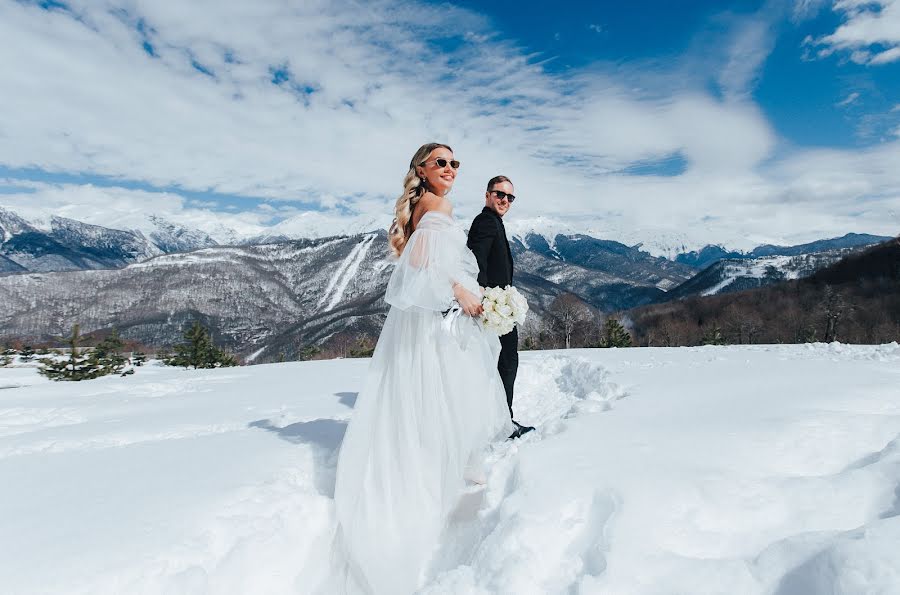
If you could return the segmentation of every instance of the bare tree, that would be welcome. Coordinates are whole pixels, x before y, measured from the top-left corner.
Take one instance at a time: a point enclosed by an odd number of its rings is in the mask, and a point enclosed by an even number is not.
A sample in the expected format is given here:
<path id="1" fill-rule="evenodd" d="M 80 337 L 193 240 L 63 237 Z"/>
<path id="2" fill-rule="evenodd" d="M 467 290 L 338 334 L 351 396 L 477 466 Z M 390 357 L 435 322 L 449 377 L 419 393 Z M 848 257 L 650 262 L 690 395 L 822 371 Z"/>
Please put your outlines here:
<path id="1" fill-rule="evenodd" d="M 842 294 L 837 291 L 830 285 L 826 285 L 823 292 L 822 305 L 826 324 L 824 340 L 826 343 L 837 340 L 837 327 L 838 323 L 845 313 L 847 305 Z"/>
<path id="2" fill-rule="evenodd" d="M 532 350 L 540 347 L 543 322 L 536 316 L 531 315 L 526 320 L 518 329 L 518 333 L 520 344 L 520 349 L 525 350 Z"/>
<path id="3" fill-rule="evenodd" d="M 571 347 L 573 335 L 593 318 L 591 308 L 574 294 L 566 293 L 557 297 L 550 306 L 548 310 L 555 330 L 564 343 L 566 350 Z"/>

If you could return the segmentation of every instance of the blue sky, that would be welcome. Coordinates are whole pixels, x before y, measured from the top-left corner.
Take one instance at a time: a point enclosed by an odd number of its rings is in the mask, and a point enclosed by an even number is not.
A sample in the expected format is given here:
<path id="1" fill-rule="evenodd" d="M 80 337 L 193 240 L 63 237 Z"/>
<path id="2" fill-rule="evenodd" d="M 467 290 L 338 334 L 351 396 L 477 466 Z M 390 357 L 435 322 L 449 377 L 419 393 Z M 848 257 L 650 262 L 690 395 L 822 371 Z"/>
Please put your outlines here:
<path id="1" fill-rule="evenodd" d="M 884 141 L 900 123 L 900 113 L 890 113 L 900 100 L 900 60 L 876 68 L 850 61 L 847 56 L 838 54 L 819 59 L 811 59 L 804 39 L 821 37 L 835 30 L 845 19 L 823 2 L 811 7 L 803 18 L 796 18 L 789 2 L 776 3 L 744 0 L 733 2 L 694 0 L 690 2 L 653 1 L 637 2 L 562 2 L 551 11 L 544 2 L 525 3 L 506 0 L 469 1 L 459 3 L 490 15 L 494 27 L 503 37 L 516 40 L 526 49 L 551 59 L 546 66 L 549 71 L 566 72 L 600 64 L 660 70 L 704 54 L 715 54 L 742 20 L 763 19 L 771 33 L 774 47 L 763 64 L 751 94 L 785 142 L 801 146 L 860 147 Z M 714 68 L 705 72 L 711 92 L 717 93 Z M 854 93 L 859 94 L 849 105 L 839 105 Z"/>
<path id="2" fill-rule="evenodd" d="M 513 224 L 585 231 L 631 243 L 661 237 L 684 246 L 715 241 L 738 247 L 767 242 L 797 242 L 854 231 L 897 234 L 900 221 L 900 65 L 900 0 L 825 0 L 705 2 L 564 2 L 352 0 L 286 2 L 62 1 L 0 0 L 0 204 L 31 216 L 76 215 L 100 224 L 139 227 L 144 214 L 161 214 L 216 234 L 227 228 L 243 236 L 281 222 L 295 232 L 350 228 L 387 219 L 409 156 L 420 143 L 435 139 L 451 142 L 464 165 L 452 195 L 462 219 L 478 210 L 484 180 L 501 171 L 513 178 L 523 199 L 509 215 Z"/>

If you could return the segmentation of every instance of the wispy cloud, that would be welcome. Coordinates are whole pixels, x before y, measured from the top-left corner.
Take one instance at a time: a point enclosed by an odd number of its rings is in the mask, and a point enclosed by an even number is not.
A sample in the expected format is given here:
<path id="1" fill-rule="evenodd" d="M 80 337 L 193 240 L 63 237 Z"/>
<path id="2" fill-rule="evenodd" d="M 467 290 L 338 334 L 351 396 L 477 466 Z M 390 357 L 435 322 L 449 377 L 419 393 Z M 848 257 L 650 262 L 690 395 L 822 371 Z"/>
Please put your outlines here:
<path id="1" fill-rule="evenodd" d="M 700 76 L 686 76 L 684 65 L 597 65 L 563 74 L 549 72 L 538 57 L 495 35 L 496 27 L 475 12 L 447 6 L 433 11 L 414 2 L 314 0 L 301 3 L 69 1 L 64 9 L 44 10 L 37 3 L 0 0 L 0 72 L 0 165 L 56 172 L 84 172 L 172 188 L 269 198 L 272 202 L 254 212 L 231 215 L 187 202 L 175 192 L 157 193 L 61 184 L 38 187 L 43 203 L 64 212 L 81 203 L 100 219 L 103 200 L 121 207 L 123 215 L 161 209 L 203 229 L 228 224 L 252 231 L 283 217 L 297 217 L 298 204 L 316 204 L 323 218 L 388 219 L 409 157 L 419 144 L 434 139 L 451 143 L 463 164 L 453 195 L 460 215 L 477 212 L 486 180 L 500 171 L 514 179 L 520 200 L 511 216 L 550 215 L 575 221 L 602 221 L 610 235 L 635 228 L 692 230 L 705 216 L 720 222 L 717 228 L 702 227 L 706 241 L 779 241 L 788 231 L 818 236 L 847 231 L 883 231 L 892 224 L 882 211 L 900 174 L 884 174 L 870 190 L 882 197 L 855 219 L 838 215 L 854 209 L 834 197 L 830 186 L 803 185 L 808 201 L 790 203 L 795 228 L 782 223 L 794 159 L 818 163 L 822 155 L 779 151 L 779 138 L 749 93 L 774 41 L 765 17 L 737 21 L 728 40 L 729 53 Z M 826 159 L 843 163 L 848 179 L 872 169 L 849 153 L 836 153 Z M 679 158 L 676 175 L 634 175 L 642 164 L 662 162 Z M 708 91 L 709 77 L 721 81 L 722 95 Z"/>
<path id="2" fill-rule="evenodd" d="M 727 99 L 743 99 L 753 90 L 764 64 L 775 44 L 775 34 L 772 15 L 764 10 L 751 18 L 743 19 L 738 22 L 728 48 L 728 58 L 719 76 L 719 83 Z"/>
<path id="3" fill-rule="evenodd" d="M 852 92 L 844 99 L 834 104 L 838 107 L 844 107 L 849 105 L 855 102 L 860 96 L 860 92 Z"/>
<path id="4" fill-rule="evenodd" d="M 819 47 L 818 53 L 819 57 L 825 57 L 837 52 L 847 53 L 851 61 L 861 64 L 879 65 L 900 60 L 900 0 L 834 0 L 833 11 L 843 14 L 844 22 L 832 33 L 809 42 Z"/>
<path id="5" fill-rule="evenodd" d="M 795 0 L 793 5 L 791 18 L 793 22 L 798 23 L 816 16 L 824 6 L 828 4 L 829 0 Z"/>

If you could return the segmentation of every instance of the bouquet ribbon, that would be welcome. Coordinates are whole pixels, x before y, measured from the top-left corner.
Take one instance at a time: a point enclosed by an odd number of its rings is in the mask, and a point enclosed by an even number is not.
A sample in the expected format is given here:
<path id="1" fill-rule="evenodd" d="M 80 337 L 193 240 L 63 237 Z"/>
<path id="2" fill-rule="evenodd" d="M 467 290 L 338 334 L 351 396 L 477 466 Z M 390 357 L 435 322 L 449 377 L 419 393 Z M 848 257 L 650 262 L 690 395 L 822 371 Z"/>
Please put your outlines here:
<path id="1" fill-rule="evenodd" d="M 466 326 L 471 324 L 478 329 L 478 324 L 475 319 L 465 314 L 459 304 L 455 302 L 447 311 L 443 312 L 443 318 L 441 324 L 443 330 L 450 338 L 454 339 L 462 350 L 465 350 L 472 332 L 467 332 Z"/>

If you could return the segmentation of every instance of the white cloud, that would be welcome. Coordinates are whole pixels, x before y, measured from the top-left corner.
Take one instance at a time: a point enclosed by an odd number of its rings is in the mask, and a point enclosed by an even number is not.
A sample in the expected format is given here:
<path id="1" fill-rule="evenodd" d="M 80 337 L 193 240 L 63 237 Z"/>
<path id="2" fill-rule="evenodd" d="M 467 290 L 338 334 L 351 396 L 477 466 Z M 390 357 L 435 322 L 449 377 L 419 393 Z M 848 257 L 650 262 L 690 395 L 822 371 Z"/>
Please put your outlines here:
<path id="1" fill-rule="evenodd" d="M 834 32 L 816 39 L 814 43 L 822 48 L 818 51 L 821 58 L 837 52 L 848 52 L 851 60 L 860 64 L 880 65 L 900 60 L 900 0 L 834 0 L 833 10 L 843 14 L 844 21 Z"/>
<path id="2" fill-rule="evenodd" d="M 792 21 L 797 23 L 816 16 L 825 4 L 827 4 L 828 0 L 795 0 L 792 11 Z"/>
<path id="3" fill-rule="evenodd" d="M 860 96 L 860 92 L 852 92 L 844 99 L 834 104 L 838 107 L 844 107 L 849 105 L 856 101 Z"/>
<path id="4" fill-rule="evenodd" d="M 623 238 L 634 230 L 699 230 L 708 242 L 782 241 L 790 234 L 809 233 L 808 239 L 851 231 L 883 232 L 899 225 L 881 210 L 890 198 L 868 203 L 867 211 L 854 220 L 854 203 L 835 199 L 830 185 L 804 184 L 803 195 L 824 200 L 793 201 L 791 172 L 806 180 L 803 170 L 788 167 L 794 158 L 817 165 L 823 156 L 777 152 L 778 136 L 748 94 L 774 41 L 763 14 L 736 23 L 725 54 L 711 61 L 725 98 L 720 100 L 704 88 L 710 73 L 692 77 L 685 67 L 597 66 L 563 75 L 548 72 L 538 59 L 495 35 L 496 28 L 476 13 L 448 6 L 429 11 L 412 2 L 311 1 L 300 3 L 130 0 L 70 3 L 71 11 L 44 11 L 29 3 L 0 0 L 0 72 L 0 165 L 89 173 L 169 187 L 271 198 L 257 213 L 226 214 L 188 201 L 175 193 L 152 193 L 74 185 L 40 185 L 42 208 L 90 216 L 103 225 L 127 220 L 127 214 L 156 211 L 205 230 L 230 226 L 251 235 L 279 217 L 294 217 L 293 227 L 315 219 L 338 221 L 343 216 L 360 221 L 388 219 L 409 158 L 418 145 L 432 139 L 451 143 L 463 165 L 452 195 L 460 218 L 473 217 L 483 203 L 483 183 L 498 172 L 512 177 L 520 197 L 510 217 L 553 216 L 602 228 Z M 669 159 L 683 155 L 688 169 L 679 176 L 631 176 L 624 173 L 634 163 Z M 848 185 L 855 171 L 872 172 L 849 153 L 828 157 L 844 162 Z M 303 219 L 292 202 L 313 202 L 326 212 Z M 881 196 L 899 174 L 884 174 L 868 191 Z M 27 208 L 28 196 L 0 195 L 0 204 Z M 794 228 L 783 224 L 785 203 L 797 217 Z M 141 44 L 151 44 L 155 58 Z"/>
<path id="5" fill-rule="evenodd" d="M 877 65 L 884 64 L 900 60 L 900 46 L 896 46 L 880 52 L 874 55 L 870 60 L 870 64 Z"/>
<path id="6" fill-rule="evenodd" d="M 179 195 L 168 192 L 151 192 L 114 187 L 99 187 L 88 184 L 51 184 L 0 179 L 6 190 L 0 197 L 0 205 L 43 227 L 48 227 L 50 216 L 55 215 L 116 229 L 153 230 L 147 219 L 147 215 L 158 215 L 184 226 L 201 230 L 222 242 L 232 239 L 232 232 L 240 237 L 254 236 L 267 228 L 271 220 L 272 213 L 252 212 L 232 214 L 201 207 Z"/>
<path id="7" fill-rule="evenodd" d="M 775 45 L 775 34 L 772 24 L 772 16 L 764 10 L 760 14 L 745 20 L 737 27 L 728 49 L 728 59 L 719 76 L 719 83 L 728 99 L 742 99 L 750 93 L 755 85 L 764 64 Z"/>

